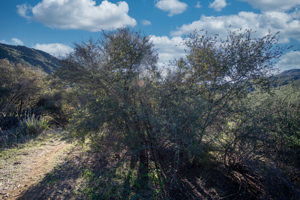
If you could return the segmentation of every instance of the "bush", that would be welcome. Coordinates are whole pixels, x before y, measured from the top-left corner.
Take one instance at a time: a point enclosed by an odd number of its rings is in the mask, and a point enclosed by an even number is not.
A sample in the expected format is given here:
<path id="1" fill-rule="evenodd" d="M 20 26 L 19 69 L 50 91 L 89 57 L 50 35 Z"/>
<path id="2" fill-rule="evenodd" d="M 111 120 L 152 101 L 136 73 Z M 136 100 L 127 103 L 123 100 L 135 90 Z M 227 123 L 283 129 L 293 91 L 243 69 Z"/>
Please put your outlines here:
<path id="1" fill-rule="evenodd" d="M 124 146 L 128 153 L 137 159 L 139 164 L 138 175 L 138 182 L 144 187 L 140 191 L 146 190 L 150 181 L 151 167 L 160 172 L 158 176 L 167 183 L 160 190 L 167 191 L 180 185 L 177 171 L 186 171 L 190 168 L 210 158 L 209 154 L 219 139 L 224 140 L 230 139 L 238 133 L 243 133 L 242 137 L 237 137 L 236 142 L 231 140 L 227 151 L 232 154 L 236 152 L 236 147 L 241 147 L 239 154 L 247 155 L 247 159 L 252 156 L 247 150 L 253 146 L 244 150 L 249 141 L 245 139 L 238 141 L 249 135 L 251 140 L 253 135 L 260 127 L 248 128 L 258 121 L 252 120 L 250 113 L 242 104 L 238 108 L 234 103 L 246 101 L 248 93 L 257 87 L 266 90 L 270 84 L 266 76 L 272 68 L 273 60 L 278 58 L 281 54 L 282 49 L 277 43 L 277 35 L 270 35 L 260 38 L 254 38 L 252 31 L 244 31 L 230 32 L 226 41 L 217 37 L 211 37 L 201 32 L 195 32 L 186 40 L 187 56 L 174 62 L 175 66 L 168 74 L 163 75 L 156 66 L 157 56 L 149 37 L 143 36 L 128 29 L 121 29 L 114 32 L 103 33 L 103 39 L 98 42 L 90 42 L 77 45 L 74 51 L 67 59 L 62 62 L 62 67 L 57 71 L 57 75 L 71 86 L 74 91 L 73 106 L 75 111 L 70 121 L 70 128 L 74 136 L 80 139 L 99 135 L 109 139 L 108 146 Z M 225 138 L 220 139 L 222 128 Z M 227 155 L 224 149 L 218 150 Z"/>
<path id="2" fill-rule="evenodd" d="M 19 132 L 24 135 L 36 135 L 41 133 L 45 130 L 49 128 L 49 119 L 48 119 L 44 117 L 37 117 L 33 114 L 30 116 L 25 116 L 25 117 L 21 122 L 20 120 L 19 128 Z"/>

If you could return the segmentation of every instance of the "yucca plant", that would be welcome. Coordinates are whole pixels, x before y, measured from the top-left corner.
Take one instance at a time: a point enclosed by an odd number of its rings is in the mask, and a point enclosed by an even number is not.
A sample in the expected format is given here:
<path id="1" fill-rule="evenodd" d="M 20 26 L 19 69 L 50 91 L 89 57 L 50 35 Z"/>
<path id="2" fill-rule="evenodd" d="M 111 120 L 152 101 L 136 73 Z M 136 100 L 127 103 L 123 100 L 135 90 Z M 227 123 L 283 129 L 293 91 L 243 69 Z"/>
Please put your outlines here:
<path id="1" fill-rule="evenodd" d="M 34 135 L 39 134 L 44 130 L 48 129 L 49 127 L 49 121 L 47 118 L 43 117 L 36 117 L 35 114 L 31 114 L 33 115 L 25 115 L 24 119 L 20 122 L 19 129 L 22 134 L 27 135 Z"/>

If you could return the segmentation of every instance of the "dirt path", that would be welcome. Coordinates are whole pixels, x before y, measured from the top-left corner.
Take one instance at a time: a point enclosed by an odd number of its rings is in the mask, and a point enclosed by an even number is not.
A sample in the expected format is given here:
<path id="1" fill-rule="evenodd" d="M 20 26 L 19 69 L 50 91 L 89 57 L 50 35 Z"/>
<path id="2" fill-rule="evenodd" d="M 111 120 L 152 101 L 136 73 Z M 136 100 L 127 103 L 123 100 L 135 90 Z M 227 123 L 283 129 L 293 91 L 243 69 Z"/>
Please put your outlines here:
<path id="1" fill-rule="evenodd" d="M 19 198 L 21 194 L 25 192 L 28 188 L 36 184 L 44 178 L 47 173 L 54 169 L 54 167 L 58 165 L 63 162 L 68 153 L 72 148 L 73 145 L 63 140 L 60 134 L 61 130 L 52 130 L 49 131 L 39 138 L 27 144 L 21 149 L 10 149 L 5 152 L 1 152 L 0 159 L 0 199 L 10 200 Z"/>

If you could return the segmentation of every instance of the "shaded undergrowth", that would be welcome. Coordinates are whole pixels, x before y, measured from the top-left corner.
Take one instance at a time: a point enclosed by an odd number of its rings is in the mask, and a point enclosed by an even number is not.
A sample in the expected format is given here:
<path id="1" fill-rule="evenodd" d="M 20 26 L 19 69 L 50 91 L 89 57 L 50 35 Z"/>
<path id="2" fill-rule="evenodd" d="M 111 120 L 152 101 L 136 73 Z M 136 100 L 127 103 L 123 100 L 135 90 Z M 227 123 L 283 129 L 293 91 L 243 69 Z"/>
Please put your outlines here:
<path id="1" fill-rule="evenodd" d="M 19 199 L 122 199 L 126 200 L 145 199 L 214 199 L 296 199 L 297 194 L 289 189 L 289 183 L 276 173 L 276 169 L 263 165 L 257 168 L 253 168 L 242 166 L 231 169 L 221 166 L 223 165 L 212 160 L 188 167 L 173 174 L 167 174 L 167 179 L 160 179 L 158 170 L 154 168 L 154 164 L 150 159 L 149 169 L 148 174 L 141 174 L 141 164 L 137 158 L 131 155 L 125 150 L 117 154 L 107 149 L 101 152 L 90 149 L 86 146 L 77 146 L 73 151 L 69 152 L 65 162 L 55 168 L 49 173 L 45 177 L 42 181 L 35 185 L 30 187 Z M 168 168 L 168 158 L 165 158 L 164 168 Z M 143 176 L 148 177 L 145 180 Z"/>

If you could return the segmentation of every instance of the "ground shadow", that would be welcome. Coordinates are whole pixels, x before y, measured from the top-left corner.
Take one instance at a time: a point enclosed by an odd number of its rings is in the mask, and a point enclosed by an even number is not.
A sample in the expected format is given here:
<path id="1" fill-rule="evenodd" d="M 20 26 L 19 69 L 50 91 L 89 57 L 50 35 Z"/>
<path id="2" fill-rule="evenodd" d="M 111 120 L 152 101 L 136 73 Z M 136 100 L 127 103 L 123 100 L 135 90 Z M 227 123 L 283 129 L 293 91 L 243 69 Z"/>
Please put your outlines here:
<path id="1" fill-rule="evenodd" d="M 116 179 L 117 170 L 122 162 L 120 159 L 113 156 L 108 152 L 97 152 L 86 150 L 82 146 L 78 145 L 73 150 L 69 152 L 65 160 L 65 162 L 56 167 L 43 178 L 39 183 L 28 188 L 26 192 L 22 193 L 18 199 L 19 200 L 46 199 L 56 200 L 61 199 L 75 200 L 90 199 L 119 199 L 109 195 L 118 195 L 119 192 L 121 197 L 121 192 L 116 191 L 119 187 L 119 190 L 124 192 L 125 199 L 128 199 L 129 194 L 126 195 L 126 191 L 130 193 L 130 187 L 129 180 L 131 176 L 129 173 L 128 179 L 126 183 L 116 181 L 122 178 Z M 132 163 L 134 167 L 137 163 Z"/>
<path id="2" fill-rule="evenodd" d="M 133 199 L 152 199 L 154 192 L 153 188 L 144 189 L 140 176 L 139 172 L 140 164 L 139 160 L 132 155 L 122 156 L 110 153 L 112 151 L 91 152 L 84 151 L 81 147 L 77 146 L 70 152 L 64 163 L 58 166 L 45 176 L 45 178 L 37 184 L 31 187 L 18 198 L 19 200 L 44 199 L 71 199 L 122 199 L 126 200 Z M 265 193 L 267 184 L 252 170 L 245 171 L 247 168 L 228 169 L 222 166 L 222 164 L 212 161 L 203 162 L 197 165 L 187 166 L 176 173 L 176 179 L 170 179 L 174 175 L 169 173 L 172 159 L 171 156 L 165 157 L 163 153 L 160 158 L 164 161 L 161 165 L 167 173 L 167 180 L 168 199 L 178 200 L 185 199 L 195 200 L 204 199 L 210 200 L 223 199 L 243 199 L 247 200 L 258 199 L 269 199 L 268 196 L 277 199 L 289 199 L 287 198 L 275 198 L 280 197 L 284 194 L 288 196 L 288 192 L 280 190 L 277 186 L 281 186 L 284 184 L 278 184 L 280 181 L 274 178 L 273 182 L 277 183 L 275 192 L 279 192 L 280 194 L 275 193 L 271 190 L 269 195 Z M 275 177 L 273 172 L 271 177 Z M 165 198 L 155 198 L 159 200 Z"/>
<path id="3" fill-rule="evenodd" d="M 21 200 L 43 199 L 81 199 L 77 198 L 74 192 L 76 188 L 76 181 L 80 175 L 83 169 L 85 169 L 89 163 L 91 158 L 87 154 L 82 152 L 76 147 L 71 153 L 70 151 L 64 163 L 56 167 L 43 178 L 39 183 L 28 188 L 28 190 L 22 194 L 18 199 Z"/>

